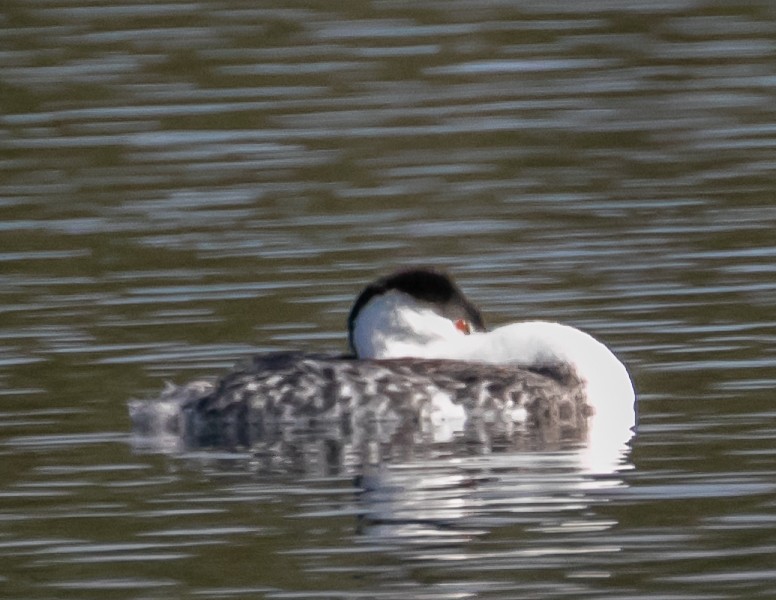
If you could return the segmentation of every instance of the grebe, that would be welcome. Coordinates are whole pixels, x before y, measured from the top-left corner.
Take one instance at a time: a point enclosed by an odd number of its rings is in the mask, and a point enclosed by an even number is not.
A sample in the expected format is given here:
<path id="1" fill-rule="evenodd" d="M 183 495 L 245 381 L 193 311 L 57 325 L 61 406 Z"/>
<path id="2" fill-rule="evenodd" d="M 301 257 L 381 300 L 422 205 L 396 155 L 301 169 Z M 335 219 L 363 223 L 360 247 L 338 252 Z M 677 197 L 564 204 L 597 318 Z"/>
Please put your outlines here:
<path id="1" fill-rule="evenodd" d="M 183 386 L 169 386 L 155 403 L 130 401 L 130 413 L 136 430 L 170 429 L 194 445 L 247 445 L 281 428 L 335 426 L 351 431 L 365 423 L 390 423 L 393 432 L 409 427 L 421 431 L 446 425 L 459 428 L 472 419 L 518 423 L 527 429 L 565 431 L 584 436 L 590 414 L 605 412 L 633 422 L 635 396 L 627 371 L 608 348 L 587 334 L 566 325 L 536 321 L 510 324 L 488 331 L 480 312 L 446 274 L 432 269 L 411 268 L 374 280 L 359 294 L 348 316 L 348 334 L 352 355 L 333 356 L 290 351 L 252 356 L 217 381 L 196 381 Z"/>

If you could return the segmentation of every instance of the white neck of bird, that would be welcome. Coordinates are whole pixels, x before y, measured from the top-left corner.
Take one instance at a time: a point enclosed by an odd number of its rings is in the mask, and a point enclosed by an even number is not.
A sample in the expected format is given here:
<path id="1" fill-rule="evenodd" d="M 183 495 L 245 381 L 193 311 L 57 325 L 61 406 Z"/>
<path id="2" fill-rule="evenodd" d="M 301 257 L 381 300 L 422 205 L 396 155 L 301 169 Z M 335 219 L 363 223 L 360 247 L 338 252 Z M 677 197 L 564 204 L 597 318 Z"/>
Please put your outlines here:
<path id="1" fill-rule="evenodd" d="M 624 366 L 607 347 L 585 332 L 559 323 L 539 321 L 518 322 L 500 327 L 488 332 L 474 332 L 467 335 L 457 329 L 452 321 L 434 312 L 430 306 L 400 292 L 388 292 L 369 302 L 360 313 L 355 323 L 353 339 L 356 353 L 361 358 L 375 358 L 379 359 L 407 357 L 449 359 L 496 364 L 511 364 L 527 368 L 561 364 L 569 364 L 585 382 L 590 396 L 614 396 L 633 399 L 634 393 L 631 380 Z"/>

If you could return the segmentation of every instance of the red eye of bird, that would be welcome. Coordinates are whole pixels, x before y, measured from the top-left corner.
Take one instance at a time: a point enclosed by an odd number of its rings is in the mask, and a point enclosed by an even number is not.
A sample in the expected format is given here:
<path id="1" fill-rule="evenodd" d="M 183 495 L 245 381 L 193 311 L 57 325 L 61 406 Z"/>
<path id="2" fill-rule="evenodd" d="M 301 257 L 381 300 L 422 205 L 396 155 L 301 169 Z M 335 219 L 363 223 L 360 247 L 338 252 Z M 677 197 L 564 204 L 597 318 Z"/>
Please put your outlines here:
<path id="1" fill-rule="evenodd" d="M 471 328 L 471 324 L 467 321 L 463 319 L 457 319 L 454 324 L 455 328 L 467 335 L 471 333 L 472 329 Z"/>

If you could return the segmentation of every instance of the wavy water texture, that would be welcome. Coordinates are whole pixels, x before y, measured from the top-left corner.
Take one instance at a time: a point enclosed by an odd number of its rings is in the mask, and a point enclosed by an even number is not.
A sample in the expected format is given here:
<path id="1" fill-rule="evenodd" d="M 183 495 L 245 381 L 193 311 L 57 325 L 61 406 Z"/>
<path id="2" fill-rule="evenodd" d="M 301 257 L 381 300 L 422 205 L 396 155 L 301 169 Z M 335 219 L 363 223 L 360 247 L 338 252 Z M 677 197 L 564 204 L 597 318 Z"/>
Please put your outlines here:
<path id="1" fill-rule="evenodd" d="M 773 388 L 776 384 L 774 194 L 776 15 L 772 2 L 585 0 L 333 3 L 78 2 L 5 0 L 0 18 L 0 494 L 0 580 L 5 596 L 22 599 L 60 596 L 266 598 L 708 598 L 771 598 L 774 578 Z M 343 351 L 346 308 L 363 283 L 401 264 L 430 264 L 450 269 L 495 326 L 527 318 L 569 322 L 607 343 L 632 371 L 639 396 L 639 434 L 609 475 L 587 469 L 577 447 L 523 448 L 496 436 L 490 444 L 398 445 L 360 471 L 351 447 L 280 440 L 287 453 L 199 450 L 173 455 L 134 452 L 125 401 L 152 395 L 168 380 L 179 382 L 220 373 L 246 355 L 273 350 Z"/>

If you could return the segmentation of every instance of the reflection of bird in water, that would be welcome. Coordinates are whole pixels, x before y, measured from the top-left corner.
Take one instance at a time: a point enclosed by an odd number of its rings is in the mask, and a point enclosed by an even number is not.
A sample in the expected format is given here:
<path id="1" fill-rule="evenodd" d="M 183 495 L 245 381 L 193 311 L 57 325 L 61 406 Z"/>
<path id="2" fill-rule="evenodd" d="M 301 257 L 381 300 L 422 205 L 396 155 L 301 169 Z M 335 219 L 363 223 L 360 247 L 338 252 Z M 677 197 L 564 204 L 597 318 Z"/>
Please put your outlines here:
<path id="1" fill-rule="evenodd" d="M 216 382 L 196 381 L 179 387 L 171 385 L 156 402 L 130 402 L 130 412 L 136 432 L 160 430 L 180 436 L 186 446 L 214 446 L 228 447 L 280 443 L 297 434 L 314 431 L 325 437 L 349 437 L 357 447 L 371 443 L 406 445 L 419 440 L 448 441 L 456 430 L 483 438 L 529 431 L 534 440 L 584 439 L 591 413 L 613 415 L 619 422 L 634 423 L 634 391 L 625 368 L 605 346 L 587 334 L 568 326 L 539 321 L 516 323 L 486 331 L 480 313 L 446 275 L 430 269 L 408 269 L 377 280 L 365 288 L 354 303 L 348 321 L 352 356 L 331 356 L 293 352 L 259 354 L 244 361 Z"/>

